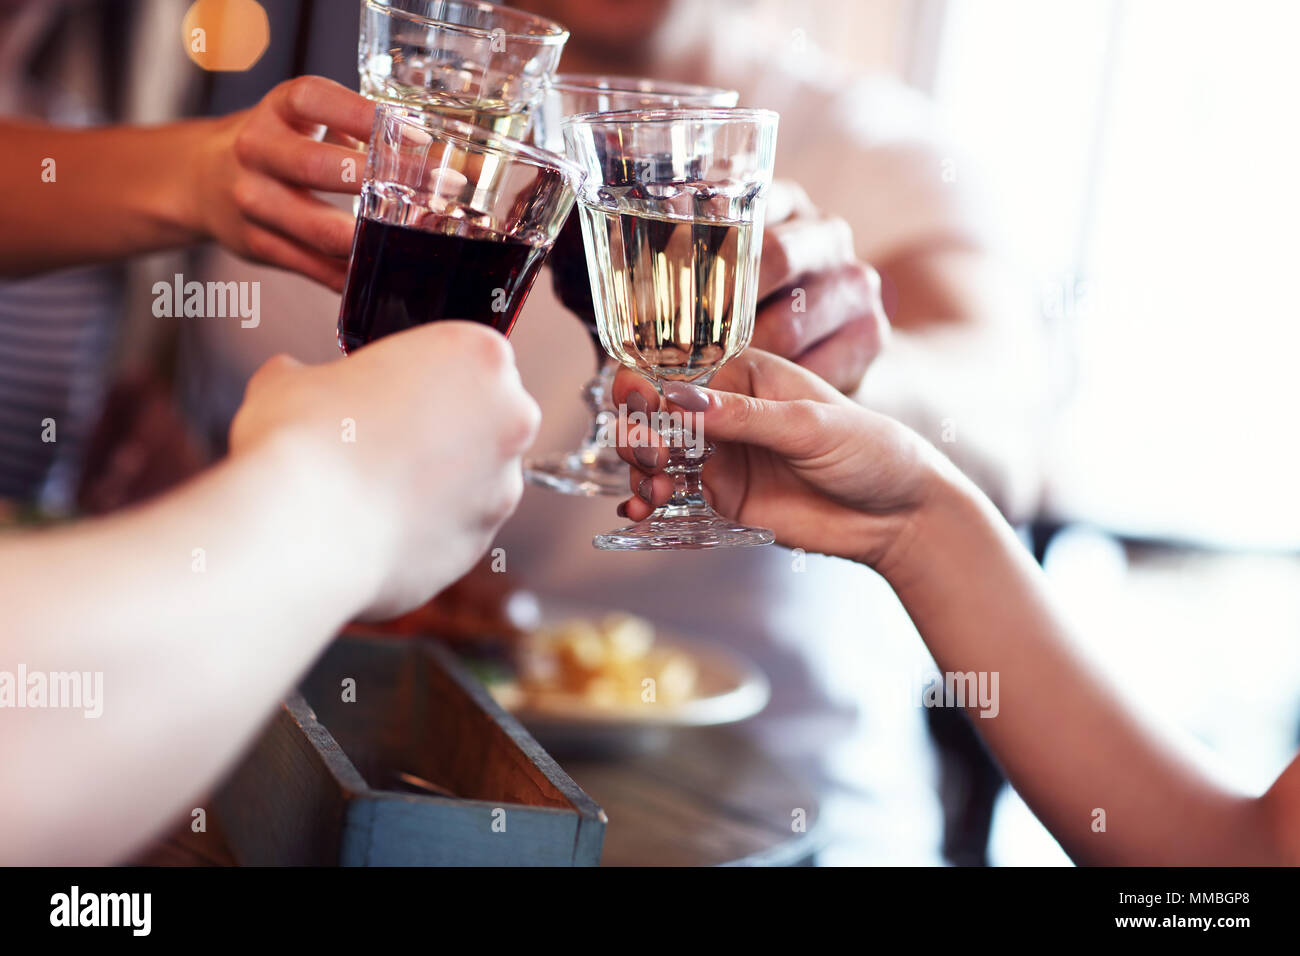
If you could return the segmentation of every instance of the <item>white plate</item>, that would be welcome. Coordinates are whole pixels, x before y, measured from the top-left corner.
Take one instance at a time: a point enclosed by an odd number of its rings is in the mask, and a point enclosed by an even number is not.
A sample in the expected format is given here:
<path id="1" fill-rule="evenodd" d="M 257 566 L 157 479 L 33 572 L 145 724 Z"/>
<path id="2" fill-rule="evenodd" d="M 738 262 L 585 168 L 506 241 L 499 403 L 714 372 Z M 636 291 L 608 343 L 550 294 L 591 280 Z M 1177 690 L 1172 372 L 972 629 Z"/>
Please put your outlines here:
<path id="1" fill-rule="evenodd" d="M 714 726 L 739 722 L 760 713 L 769 701 L 771 691 L 769 679 L 752 661 L 734 650 L 717 644 L 676 634 L 650 621 L 655 630 L 655 647 L 675 650 L 690 657 L 697 666 L 696 688 L 692 698 L 675 704 L 655 703 L 597 704 L 580 695 L 559 692 L 516 699 L 499 685 L 491 688 L 500 703 L 530 729 L 549 738 L 600 739 L 631 744 L 638 733 L 656 734 L 675 728 Z M 546 602 L 544 609 L 534 601 L 527 618 L 528 629 L 572 619 L 598 620 L 613 610 Z"/>
<path id="2" fill-rule="evenodd" d="M 695 694 L 688 700 L 673 704 L 646 703 L 596 704 L 581 695 L 559 693 L 533 694 L 526 700 L 507 708 L 526 725 L 543 725 L 557 729 L 603 728 L 696 727 L 733 723 L 752 717 L 765 707 L 770 697 L 770 684 L 766 676 L 752 662 L 728 648 L 696 641 L 660 637 L 657 630 L 655 646 L 677 651 L 690 657 L 698 668 Z"/>

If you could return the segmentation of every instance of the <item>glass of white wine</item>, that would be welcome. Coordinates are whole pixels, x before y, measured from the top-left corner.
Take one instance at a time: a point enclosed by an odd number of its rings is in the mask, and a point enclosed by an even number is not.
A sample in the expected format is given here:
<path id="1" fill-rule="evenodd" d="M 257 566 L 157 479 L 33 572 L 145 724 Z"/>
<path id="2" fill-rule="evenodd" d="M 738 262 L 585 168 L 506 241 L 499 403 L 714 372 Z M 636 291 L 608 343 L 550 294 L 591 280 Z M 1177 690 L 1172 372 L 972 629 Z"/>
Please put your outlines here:
<path id="1" fill-rule="evenodd" d="M 625 495 L 628 487 L 626 466 L 612 445 L 605 440 L 605 425 L 612 413 L 607 400 L 618 363 L 607 354 L 600 343 L 579 218 L 577 211 L 572 213 L 557 238 L 548 262 L 555 292 L 565 307 L 580 319 L 594 343 L 598 373 L 584 384 L 582 394 L 590 415 L 581 444 L 576 449 L 528 459 L 525 463 L 525 477 L 532 482 L 568 495 Z M 562 119 L 578 113 L 692 107 L 734 107 L 739 97 L 737 91 L 646 78 L 598 75 L 560 74 L 551 81 L 533 120 L 533 141 L 542 148 L 563 153 Z"/>
<path id="2" fill-rule="evenodd" d="M 568 33 L 563 26 L 541 17 L 480 0 L 364 0 L 361 4 L 358 64 L 362 93 L 371 99 L 394 102 L 430 110 L 515 139 L 523 139 L 549 79 L 555 74 Z"/>
<path id="3" fill-rule="evenodd" d="M 563 122 L 566 151 L 588 174 L 579 194 L 579 209 L 599 333 L 603 347 L 621 364 L 638 370 L 660 390 L 671 381 L 706 385 L 723 365 L 746 348 L 753 333 L 765 200 L 772 176 L 778 118 L 771 110 L 696 108 L 577 114 Z M 742 526 L 717 514 L 704 497 L 700 472 L 711 449 L 695 421 L 661 417 L 656 423 L 668 452 L 666 470 L 675 483 L 673 496 L 644 521 L 594 537 L 593 545 L 604 550 L 694 549 L 764 545 L 774 541 L 770 530 Z"/>

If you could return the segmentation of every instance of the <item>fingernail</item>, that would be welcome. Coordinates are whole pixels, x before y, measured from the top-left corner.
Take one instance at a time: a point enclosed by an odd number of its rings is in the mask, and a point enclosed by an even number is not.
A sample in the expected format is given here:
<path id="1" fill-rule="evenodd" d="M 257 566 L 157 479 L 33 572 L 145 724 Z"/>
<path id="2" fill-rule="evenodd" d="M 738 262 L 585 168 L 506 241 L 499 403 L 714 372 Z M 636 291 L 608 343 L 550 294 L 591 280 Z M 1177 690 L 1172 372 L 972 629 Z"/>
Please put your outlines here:
<path id="1" fill-rule="evenodd" d="M 709 395 L 704 389 L 688 383 L 680 382 L 671 382 L 663 386 L 663 395 L 679 407 L 689 411 L 702 412 L 709 407 Z"/>
<path id="2" fill-rule="evenodd" d="M 634 390 L 627 395 L 626 404 L 631 412 L 644 414 L 648 412 L 649 408 L 649 404 L 644 395 L 639 392 Z"/>
<path id="3" fill-rule="evenodd" d="M 627 502 L 621 502 L 616 509 L 616 513 L 619 517 L 628 518 L 627 509 Z"/>
<path id="4" fill-rule="evenodd" d="M 650 476 L 642 480 L 638 485 L 636 492 L 637 495 L 648 504 L 652 504 L 653 479 Z"/>
<path id="5" fill-rule="evenodd" d="M 642 446 L 634 449 L 634 457 L 638 463 L 643 469 L 652 470 L 656 469 L 658 465 L 658 448 L 653 446 Z"/>

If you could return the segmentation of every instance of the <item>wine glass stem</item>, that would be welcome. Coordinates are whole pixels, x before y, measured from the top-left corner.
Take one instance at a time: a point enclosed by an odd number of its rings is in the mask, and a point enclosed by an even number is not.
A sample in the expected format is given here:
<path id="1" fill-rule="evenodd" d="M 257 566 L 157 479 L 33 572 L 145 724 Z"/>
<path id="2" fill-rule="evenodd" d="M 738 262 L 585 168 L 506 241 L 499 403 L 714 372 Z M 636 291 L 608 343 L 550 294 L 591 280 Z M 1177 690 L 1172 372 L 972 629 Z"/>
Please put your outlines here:
<path id="1" fill-rule="evenodd" d="M 658 517 L 670 517 L 711 515 L 713 511 L 704 497 L 702 482 L 702 469 L 714 446 L 706 442 L 694 443 L 688 432 L 684 442 L 681 428 L 667 428 L 662 434 L 669 449 L 668 461 L 664 471 L 673 478 L 674 486 L 672 495 L 659 510 Z"/>
<path id="2" fill-rule="evenodd" d="M 600 453 L 603 446 L 603 432 L 608 422 L 602 422 L 601 413 L 610 411 L 609 398 L 612 392 L 612 382 L 620 363 L 606 356 L 597 373 L 583 385 L 583 399 L 590 412 L 587 432 L 582 441 L 578 453 L 582 460 L 589 464 L 594 461 Z"/>

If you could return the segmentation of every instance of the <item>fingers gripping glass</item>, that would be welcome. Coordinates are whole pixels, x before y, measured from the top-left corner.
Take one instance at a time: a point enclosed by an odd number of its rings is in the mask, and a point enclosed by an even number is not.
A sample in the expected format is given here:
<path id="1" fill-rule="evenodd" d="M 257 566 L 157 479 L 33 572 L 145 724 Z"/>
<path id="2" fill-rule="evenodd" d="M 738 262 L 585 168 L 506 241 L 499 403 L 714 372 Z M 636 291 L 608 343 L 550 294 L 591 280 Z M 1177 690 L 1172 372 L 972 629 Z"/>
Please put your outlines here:
<path id="1" fill-rule="evenodd" d="M 770 111 L 733 109 L 675 109 L 575 115 L 563 123 L 567 151 L 588 174 L 579 192 L 579 208 L 599 334 L 604 347 L 619 363 L 638 370 L 662 393 L 663 384 L 674 381 L 706 384 L 723 365 L 749 345 L 754 325 L 765 197 L 771 181 L 778 117 Z M 668 447 L 667 472 L 675 482 L 672 497 L 644 521 L 595 537 L 594 546 L 607 550 L 688 549 L 761 545 L 773 542 L 772 532 L 740 525 L 718 515 L 703 497 L 700 472 L 711 449 L 693 421 L 659 421 L 662 443 Z"/>
<path id="2" fill-rule="evenodd" d="M 608 397 L 618 363 L 604 351 L 600 343 L 579 217 L 576 211 L 571 213 L 558 237 L 548 261 L 555 293 L 566 308 L 582 322 L 593 342 L 597 363 L 597 374 L 583 385 L 582 396 L 589 413 L 585 435 L 576 449 L 527 460 L 524 475 L 534 483 L 562 493 L 576 495 L 626 495 L 628 472 L 613 443 L 606 440 L 606 424 L 614 419 Z M 655 108 L 696 107 L 734 107 L 739 96 L 735 91 L 635 77 L 562 74 L 549 83 L 534 118 L 533 139 L 539 145 L 556 152 L 563 152 L 562 120 L 573 114 Z"/>
<path id="3" fill-rule="evenodd" d="M 348 353 L 378 338 L 444 318 L 475 321 L 508 336 L 545 258 L 573 204 L 575 190 L 583 175 L 579 168 L 559 156 L 481 128 L 409 107 L 383 103 L 377 107 L 362 187 L 360 208 L 339 320 L 339 346 Z"/>

